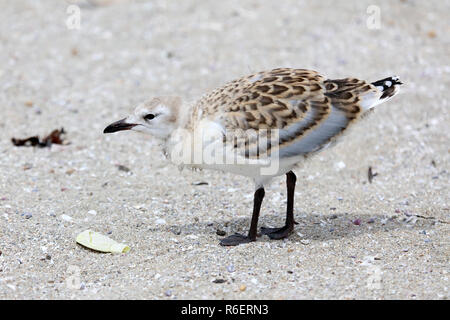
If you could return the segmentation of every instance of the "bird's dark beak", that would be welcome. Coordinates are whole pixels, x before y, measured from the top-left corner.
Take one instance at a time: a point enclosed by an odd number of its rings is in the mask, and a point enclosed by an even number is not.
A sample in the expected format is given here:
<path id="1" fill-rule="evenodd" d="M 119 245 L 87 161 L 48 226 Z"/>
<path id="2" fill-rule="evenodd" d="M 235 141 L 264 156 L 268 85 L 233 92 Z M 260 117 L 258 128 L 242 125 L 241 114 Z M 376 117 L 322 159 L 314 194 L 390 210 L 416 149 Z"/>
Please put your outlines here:
<path id="1" fill-rule="evenodd" d="M 136 124 L 132 124 L 125 122 L 126 118 L 125 118 L 111 124 L 104 129 L 103 133 L 113 133 L 118 131 L 129 130 L 135 126 L 136 126 Z"/>

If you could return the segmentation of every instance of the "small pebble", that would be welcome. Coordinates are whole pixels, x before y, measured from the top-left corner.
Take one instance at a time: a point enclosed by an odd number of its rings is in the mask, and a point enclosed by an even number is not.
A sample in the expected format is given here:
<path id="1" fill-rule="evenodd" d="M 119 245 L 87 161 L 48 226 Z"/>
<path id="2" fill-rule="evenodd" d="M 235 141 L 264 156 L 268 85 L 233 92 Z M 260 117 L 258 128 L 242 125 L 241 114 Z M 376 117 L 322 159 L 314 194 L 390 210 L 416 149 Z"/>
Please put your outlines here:
<path id="1" fill-rule="evenodd" d="M 309 245 L 310 244 L 310 240 L 303 239 L 299 241 L 304 245 Z"/>
<path id="2" fill-rule="evenodd" d="M 226 232 L 222 230 L 218 229 L 217 228 L 216 234 L 220 236 L 225 236 L 226 234 Z"/>
<path id="3" fill-rule="evenodd" d="M 6 284 L 7 287 L 14 291 L 16 291 L 16 287 L 14 285 L 10 284 Z"/>
<path id="4" fill-rule="evenodd" d="M 167 290 L 167 292 L 166 290 L 164 294 L 169 297 L 172 295 L 172 291 L 171 290 Z"/>
<path id="5" fill-rule="evenodd" d="M 222 284 L 220 283 L 224 283 L 227 281 L 224 279 L 217 279 L 213 280 L 213 283 Z"/>
<path id="6" fill-rule="evenodd" d="M 240 291 L 242 292 L 246 290 L 246 285 L 241 285 L 239 288 Z"/>
<path id="7" fill-rule="evenodd" d="M 191 184 L 195 186 L 208 185 L 208 182 L 198 182 L 197 183 L 193 183 Z"/>
<path id="8" fill-rule="evenodd" d="M 89 209 L 88 214 L 95 215 L 98 213 L 94 210 L 90 210 Z"/>
<path id="9" fill-rule="evenodd" d="M 65 214 L 64 214 L 60 216 L 61 219 L 68 222 L 72 222 L 73 220 L 73 218 Z"/>
<path id="10" fill-rule="evenodd" d="M 347 165 L 343 162 L 341 161 L 336 163 L 335 162 L 334 166 L 337 171 L 339 171 L 345 168 L 346 166 Z"/>
<path id="11" fill-rule="evenodd" d="M 435 31 L 432 30 L 428 32 L 427 35 L 429 38 L 436 38 L 437 34 Z"/>
<path id="12" fill-rule="evenodd" d="M 166 220 L 161 218 L 158 219 L 157 220 L 156 218 L 155 223 L 159 225 L 163 225 L 166 224 Z"/>
<path id="13" fill-rule="evenodd" d="M 116 167 L 117 167 L 119 171 L 128 172 L 130 172 L 130 169 L 127 167 L 123 165 L 116 165 Z"/>
<path id="14" fill-rule="evenodd" d="M 23 215 L 26 219 L 30 219 L 32 216 L 32 214 L 27 212 L 28 213 L 24 213 Z"/>
<path id="15" fill-rule="evenodd" d="M 227 271 L 230 272 L 230 273 L 235 271 L 235 267 L 233 265 L 229 265 L 228 267 L 227 265 Z"/>
<path id="16" fill-rule="evenodd" d="M 355 225 L 361 225 L 361 220 L 360 219 L 356 219 L 351 222 Z"/>

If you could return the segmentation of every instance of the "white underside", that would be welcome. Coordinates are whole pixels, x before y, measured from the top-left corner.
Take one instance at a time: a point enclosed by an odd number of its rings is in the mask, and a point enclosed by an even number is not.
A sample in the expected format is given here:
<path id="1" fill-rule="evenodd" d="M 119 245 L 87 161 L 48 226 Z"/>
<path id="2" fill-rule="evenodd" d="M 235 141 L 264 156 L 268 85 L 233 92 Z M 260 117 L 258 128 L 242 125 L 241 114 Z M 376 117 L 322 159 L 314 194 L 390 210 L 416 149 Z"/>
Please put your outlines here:
<path id="1" fill-rule="evenodd" d="M 256 187 L 262 186 L 270 181 L 273 177 L 282 175 L 289 171 L 298 163 L 304 159 L 304 153 L 299 153 L 287 156 L 292 152 L 285 152 L 296 147 L 294 144 L 283 149 L 274 148 L 271 157 L 257 158 L 247 158 L 242 154 L 236 153 L 236 149 L 232 148 L 231 145 L 223 145 L 222 140 L 224 130 L 222 126 L 214 121 L 202 120 L 193 133 L 180 129 L 176 130 L 172 135 L 167 144 L 167 153 L 171 161 L 180 167 L 204 169 L 214 170 L 231 173 L 251 178 L 255 183 Z"/>
<path id="2" fill-rule="evenodd" d="M 235 174 L 251 178 L 255 183 L 256 188 L 262 187 L 266 184 L 273 178 L 284 174 L 291 170 L 298 163 L 304 159 L 303 155 L 295 157 L 280 159 L 280 161 L 272 161 L 269 165 L 247 164 L 237 164 L 233 165 L 221 164 L 217 164 L 187 165 L 187 167 L 213 170 Z"/>

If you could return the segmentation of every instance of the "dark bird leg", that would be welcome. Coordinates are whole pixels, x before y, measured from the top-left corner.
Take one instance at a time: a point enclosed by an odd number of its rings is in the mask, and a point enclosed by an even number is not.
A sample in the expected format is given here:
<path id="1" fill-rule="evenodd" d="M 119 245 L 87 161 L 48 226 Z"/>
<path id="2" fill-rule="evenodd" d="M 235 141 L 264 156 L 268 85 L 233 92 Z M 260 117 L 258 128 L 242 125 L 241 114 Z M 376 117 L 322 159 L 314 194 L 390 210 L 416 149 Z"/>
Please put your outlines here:
<path id="1" fill-rule="evenodd" d="M 294 215 L 293 211 L 295 187 L 296 182 L 296 178 L 295 174 L 291 171 L 286 173 L 287 195 L 287 210 L 285 226 L 278 228 L 269 228 L 261 227 L 261 233 L 267 235 L 272 239 L 282 239 L 287 237 L 292 232 L 294 228 L 294 224 L 297 224 L 294 219 Z"/>
<path id="2" fill-rule="evenodd" d="M 265 195 L 265 191 L 263 186 L 255 191 L 254 196 L 254 203 L 253 212 L 250 229 L 249 230 L 248 237 L 237 233 L 221 240 L 220 243 L 223 246 L 235 246 L 244 243 L 248 243 L 256 240 L 257 232 L 257 227 L 261 204 Z"/>

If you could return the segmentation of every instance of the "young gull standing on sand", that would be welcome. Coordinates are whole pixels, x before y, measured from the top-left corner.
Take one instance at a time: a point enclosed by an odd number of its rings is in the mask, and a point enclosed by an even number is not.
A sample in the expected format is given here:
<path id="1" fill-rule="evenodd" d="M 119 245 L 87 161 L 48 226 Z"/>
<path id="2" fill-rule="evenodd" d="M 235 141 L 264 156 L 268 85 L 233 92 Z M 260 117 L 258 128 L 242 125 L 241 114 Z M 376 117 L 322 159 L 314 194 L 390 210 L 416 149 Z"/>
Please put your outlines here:
<path id="1" fill-rule="evenodd" d="M 232 246 L 257 240 L 257 226 L 261 204 L 265 194 L 264 187 L 275 176 L 286 174 L 287 188 L 287 211 L 285 225 L 279 228 L 261 228 L 261 233 L 268 235 L 272 239 L 284 239 L 294 230 L 294 196 L 296 177 L 292 170 L 295 165 L 309 156 L 334 144 L 351 125 L 364 117 L 377 105 L 390 99 L 398 92 L 401 83 L 397 77 L 390 77 L 371 83 L 353 78 L 329 80 L 312 70 L 284 68 L 273 69 L 240 78 L 212 91 L 193 104 L 183 105 L 178 97 L 159 97 L 138 105 L 133 114 L 106 127 L 103 133 L 111 133 L 123 130 L 132 130 L 150 134 L 162 140 L 165 153 L 171 161 L 180 166 L 185 167 L 218 170 L 245 176 L 252 178 L 255 184 L 253 213 L 248 235 L 235 234 L 221 240 L 220 245 Z"/>

